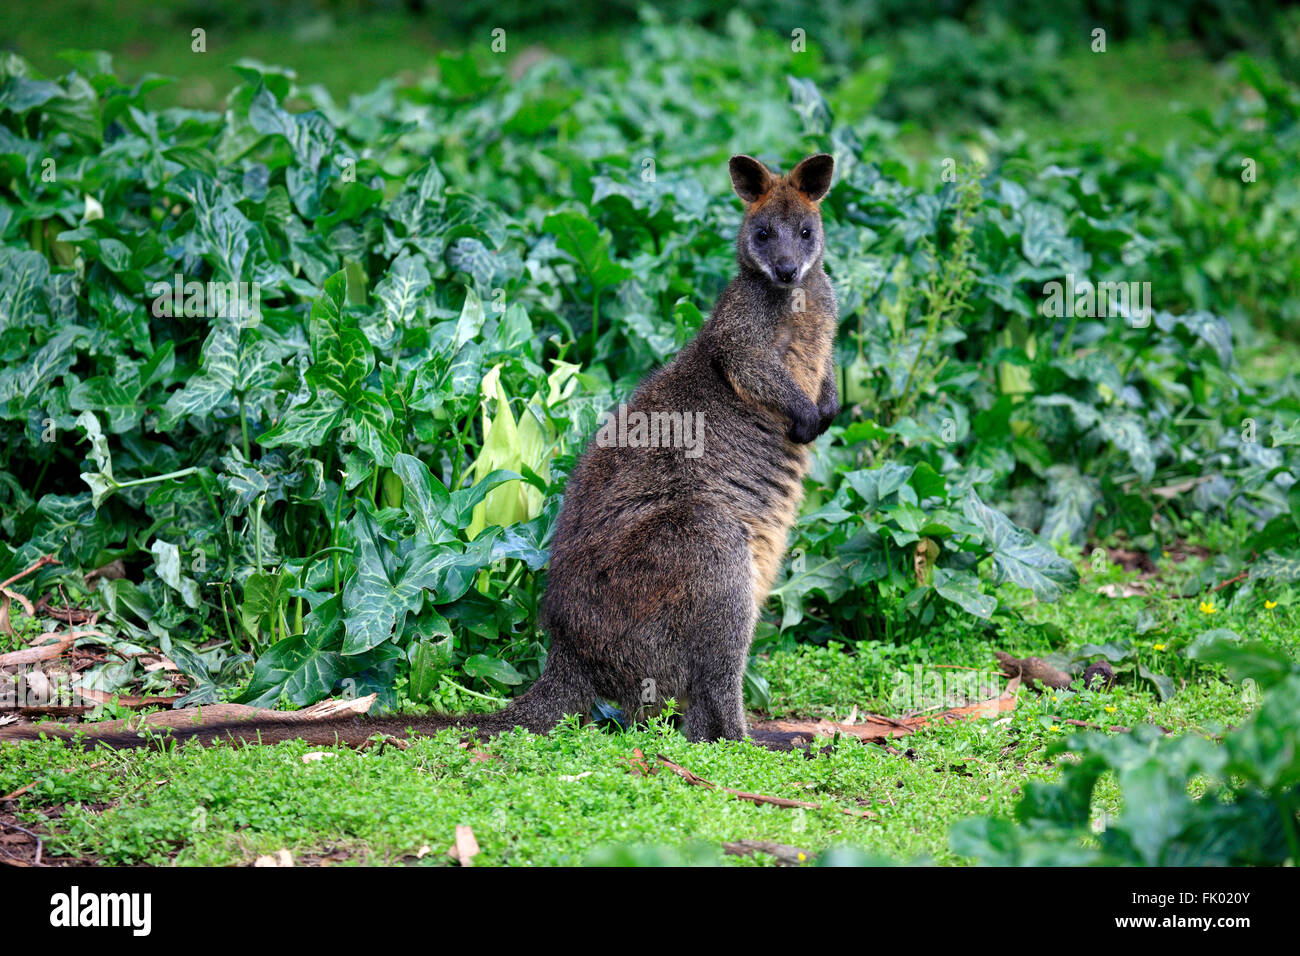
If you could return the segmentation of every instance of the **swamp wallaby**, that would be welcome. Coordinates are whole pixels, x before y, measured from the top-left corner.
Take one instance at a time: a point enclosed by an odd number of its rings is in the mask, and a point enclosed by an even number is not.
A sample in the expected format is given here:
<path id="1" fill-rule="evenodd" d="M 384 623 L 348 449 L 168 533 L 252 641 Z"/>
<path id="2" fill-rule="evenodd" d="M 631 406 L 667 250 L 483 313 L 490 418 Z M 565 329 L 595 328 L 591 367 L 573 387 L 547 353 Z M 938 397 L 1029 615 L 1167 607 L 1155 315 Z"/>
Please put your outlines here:
<path id="1" fill-rule="evenodd" d="M 731 181 L 746 208 L 737 241 L 738 274 L 722 292 L 708 321 L 674 361 L 646 378 L 626 405 L 610 413 L 572 471 L 552 543 L 549 579 L 540 617 L 552 643 L 543 675 L 503 712 L 455 719 L 442 717 L 349 718 L 309 724 L 257 720 L 173 731 L 170 739 L 273 741 L 298 738 L 314 743 L 361 743 L 376 733 L 402 736 L 464 725 L 489 735 L 519 726 L 546 733 L 566 714 L 586 714 L 596 698 L 615 700 L 629 717 L 647 717 L 669 696 L 685 706 L 685 733 L 691 741 L 744 738 L 746 731 L 742 683 L 756 621 L 785 553 L 787 535 L 801 502 L 811 442 L 826 429 L 839 410 L 832 351 L 838 316 L 836 300 L 823 265 L 824 241 L 819 204 L 832 182 L 833 157 L 823 154 L 806 158 L 784 177 L 743 154 L 730 159 Z M 86 738 L 128 748 L 145 742 L 133 733 Z"/>

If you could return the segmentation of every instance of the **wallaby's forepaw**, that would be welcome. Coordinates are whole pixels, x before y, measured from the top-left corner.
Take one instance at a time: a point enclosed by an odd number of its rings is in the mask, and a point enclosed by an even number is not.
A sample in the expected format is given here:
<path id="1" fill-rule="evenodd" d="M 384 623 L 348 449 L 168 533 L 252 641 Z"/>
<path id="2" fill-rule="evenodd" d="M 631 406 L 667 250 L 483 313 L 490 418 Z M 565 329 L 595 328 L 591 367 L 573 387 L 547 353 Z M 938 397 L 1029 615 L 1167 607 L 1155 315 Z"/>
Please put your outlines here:
<path id="1" fill-rule="evenodd" d="M 800 444 L 809 444 L 822 432 L 820 416 L 815 407 L 810 405 L 806 410 L 800 409 L 794 413 L 787 431 L 787 436 L 790 441 Z"/>
<path id="2" fill-rule="evenodd" d="M 820 403 L 817 410 L 820 417 L 818 435 L 826 431 L 840 411 L 840 405 L 837 398 L 833 397 L 827 401 Z"/>

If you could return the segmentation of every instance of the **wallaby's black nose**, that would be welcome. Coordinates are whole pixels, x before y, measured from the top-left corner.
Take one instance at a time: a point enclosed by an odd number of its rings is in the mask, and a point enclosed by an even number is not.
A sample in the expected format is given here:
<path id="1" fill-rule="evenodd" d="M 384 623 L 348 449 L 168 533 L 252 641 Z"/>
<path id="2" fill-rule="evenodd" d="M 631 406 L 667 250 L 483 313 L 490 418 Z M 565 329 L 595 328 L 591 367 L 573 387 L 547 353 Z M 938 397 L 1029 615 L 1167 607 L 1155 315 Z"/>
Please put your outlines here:
<path id="1" fill-rule="evenodd" d="M 781 262 L 774 265 L 774 270 L 777 277 L 780 281 L 788 283 L 793 281 L 796 275 L 796 266 L 792 263 Z"/>

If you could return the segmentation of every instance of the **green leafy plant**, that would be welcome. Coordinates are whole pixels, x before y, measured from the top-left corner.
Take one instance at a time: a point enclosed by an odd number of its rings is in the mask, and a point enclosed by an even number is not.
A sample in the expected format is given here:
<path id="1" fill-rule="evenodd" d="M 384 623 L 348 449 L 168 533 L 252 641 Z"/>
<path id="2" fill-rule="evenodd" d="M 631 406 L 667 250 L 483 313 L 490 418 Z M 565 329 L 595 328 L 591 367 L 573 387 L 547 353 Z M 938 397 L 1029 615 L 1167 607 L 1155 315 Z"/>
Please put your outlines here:
<path id="1" fill-rule="evenodd" d="M 1221 746 L 1195 733 L 1169 737 L 1152 725 L 1140 725 L 1129 735 L 1078 734 L 1049 750 L 1049 755 L 1069 754 L 1058 782 L 1029 782 L 1012 821 L 976 817 L 954 825 L 950 839 L 953 851 L 991 865 L 1131 865 L 1164 866 L 1282 865 L 1300 860 L 1297 820 L 1300 802 L 1300 671 L 1289 657 L 1263 645 L 1247 645 L 1228 632 L 1205 634 L 1189 651 L 1197 660 L 1225 665 L 1231 678 L 1263 693 L 1259 707 L 1243 725 L 1224 734 Z M 1093 810 L 1094 794 L 1102 775 L 1113 775 L 1123 804 L 1117 817 L 1095 818 Z"/>

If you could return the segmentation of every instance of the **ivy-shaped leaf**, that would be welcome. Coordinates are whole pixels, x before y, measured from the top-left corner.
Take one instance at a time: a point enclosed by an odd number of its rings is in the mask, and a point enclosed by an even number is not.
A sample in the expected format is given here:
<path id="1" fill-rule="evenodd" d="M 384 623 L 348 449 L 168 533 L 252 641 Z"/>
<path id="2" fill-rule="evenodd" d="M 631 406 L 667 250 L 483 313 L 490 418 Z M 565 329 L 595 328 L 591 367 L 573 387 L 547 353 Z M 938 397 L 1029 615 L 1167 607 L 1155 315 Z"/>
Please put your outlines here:
<path id="1" fill-rule="evenodd" d="M 963 510 L 966 517 L 982 529 L 986 546 L 992 551 L 996 572 L 995 579 L 997 583 L 1007 580 L 1031 590 L 1040 601 L 1056 601 L 1067 590 L 1072 590 L 1078 585 L 1079 574 L 1072 564 L 1038 541 L 1029 532 L 1015 526 L 1006 515 L 984 503 L 972 488 L 963 501 Z"/>

